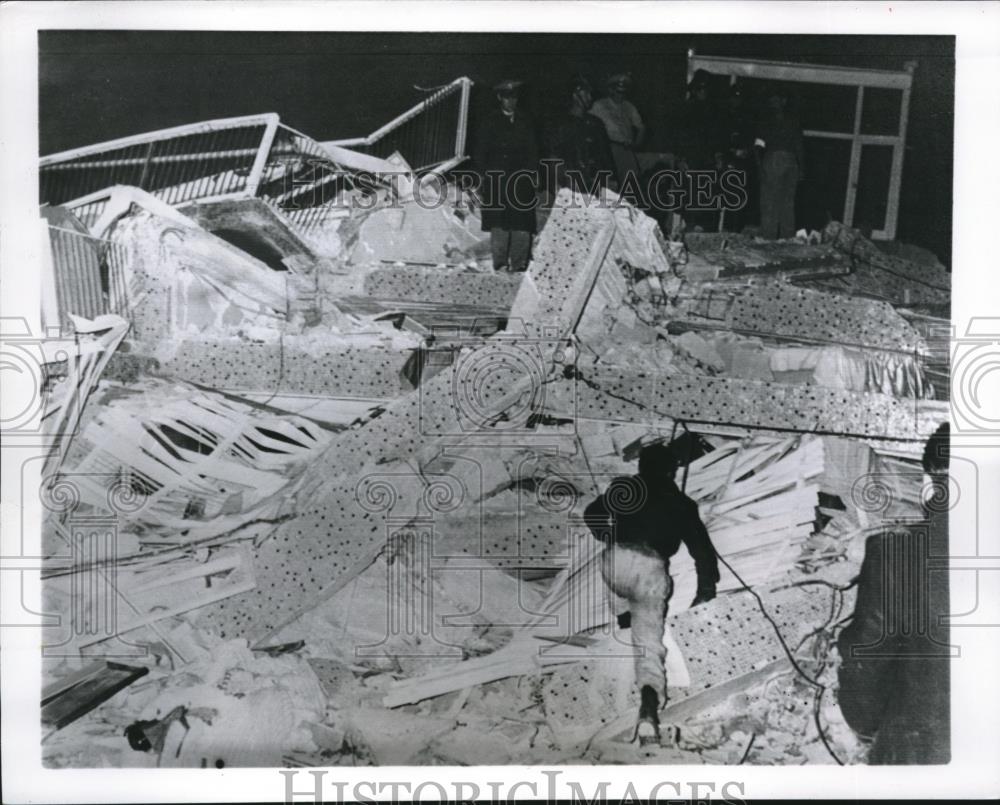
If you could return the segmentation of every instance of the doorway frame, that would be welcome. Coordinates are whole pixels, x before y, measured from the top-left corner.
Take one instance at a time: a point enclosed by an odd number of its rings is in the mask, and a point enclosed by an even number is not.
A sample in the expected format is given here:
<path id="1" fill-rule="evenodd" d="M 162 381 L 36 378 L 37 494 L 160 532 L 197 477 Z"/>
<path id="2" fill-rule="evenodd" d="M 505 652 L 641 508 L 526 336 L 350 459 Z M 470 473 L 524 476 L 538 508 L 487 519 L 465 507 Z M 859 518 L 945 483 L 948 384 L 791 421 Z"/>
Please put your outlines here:
<path id="1" fill-rule="evenodd" d="M 903 70 L 889 70 L 702 55 L 698 55 L 693 48 L 688 50 L 687 75 L 689 84 L 698 69 L 712 74 L 729 76 L 732 83 L 738 78 L 773 80 L 809 84 L 836 84 L 856 87 L 855 113 L 851 133 L 809 129 L 802 132 L 804 137 L 851 141 L 851 152 L 842 222 L 849 227 L 853 224 L 862 148 L 867 145 L 881 145 L 893 148 L 884 227 L 871 233 L 874 238 L 893 240 L 896 233 L 912 80 L 917 61 L 906 61 Z M 865 87 L 902 90 L 898 127 L 895 134 L 862 134 L 861 127 Z"/>

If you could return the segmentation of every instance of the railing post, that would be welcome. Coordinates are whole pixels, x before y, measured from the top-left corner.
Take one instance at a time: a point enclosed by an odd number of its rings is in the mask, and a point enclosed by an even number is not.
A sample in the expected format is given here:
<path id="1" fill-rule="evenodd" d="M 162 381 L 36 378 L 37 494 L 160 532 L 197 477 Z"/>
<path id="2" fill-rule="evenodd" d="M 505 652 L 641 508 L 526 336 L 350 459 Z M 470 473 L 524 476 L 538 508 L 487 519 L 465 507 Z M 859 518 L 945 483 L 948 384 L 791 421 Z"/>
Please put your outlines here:
<path id="1" fill-rule="evenodd" d="M 151 141 L 148 146 L 146 155 L 140 179 L 137 185 L 140 189 L 147 190 L 146 183 L 148 177 L 155 146 L 155 141 Z"/>
<path id="2" fill-rule="evenodd" d="M 469 78 L 461 78 L 462 83 L 461 96 L 459 107 L 459 118 L 457 127 L 455 149 L 455 158 L 461 157 L 464 155 L 467 132 L 467 126 L 470 90 L 472 82 Z"/>
<path id="3" fill-rule="evenodd" d="M 274 139 L 279 121 L 279 116 L 273 113 L 268 116 L 268 120 L 255 161 L 248 176 L 245 191 L 246 197 L 255 197 L 257 193 Z"/>

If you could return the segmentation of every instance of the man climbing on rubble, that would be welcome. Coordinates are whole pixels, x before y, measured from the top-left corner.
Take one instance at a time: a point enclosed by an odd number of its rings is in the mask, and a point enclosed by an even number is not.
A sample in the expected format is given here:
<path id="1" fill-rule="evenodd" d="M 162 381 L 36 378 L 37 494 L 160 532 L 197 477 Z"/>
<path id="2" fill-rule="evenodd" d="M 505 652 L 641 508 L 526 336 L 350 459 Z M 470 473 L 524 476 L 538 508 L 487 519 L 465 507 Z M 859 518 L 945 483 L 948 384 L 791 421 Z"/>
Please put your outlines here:
<path id="1" fill-rule="evenodd" d="M 714 598 L 719 577 L 717 556 L 695 502 L 679 489 L 674 479 L 679 462 L 668 446 L 658 443 L 644 447 L 640 453 L 638 476 L 613 478 L 605 492 L 587 506 L 583 518 L 595 537 L 605 543 L 602 559 L 602 575 L 610 590 L 630 604 L 629 612 L 619 616 L 619 626 L 630 627 L 635 654 L 635 671 L 641 699 L 637 732 L 642 743 L 659 742 L 659 710 L 666 700 L 665 648 L 663 642 L 667 605 L 673 589 L 668 562 L 684 543 L 695 562 L 698 581 L 693 607 Z"/>
<path id="2" fill-rule="evenodd" d="M 492 257 L 494 270 L 525 271 L 528 265 L 532 236 L 536 230 L 536 192 L 539 155 L 534 123 L 518 106 L 521 81 L 506 80 L 494 86 L 499 106 L 483 120 L 476 139 L 475 159 L 477 167 L 483 176 L 482 191 L 482 230 L 490 232 Z"/>

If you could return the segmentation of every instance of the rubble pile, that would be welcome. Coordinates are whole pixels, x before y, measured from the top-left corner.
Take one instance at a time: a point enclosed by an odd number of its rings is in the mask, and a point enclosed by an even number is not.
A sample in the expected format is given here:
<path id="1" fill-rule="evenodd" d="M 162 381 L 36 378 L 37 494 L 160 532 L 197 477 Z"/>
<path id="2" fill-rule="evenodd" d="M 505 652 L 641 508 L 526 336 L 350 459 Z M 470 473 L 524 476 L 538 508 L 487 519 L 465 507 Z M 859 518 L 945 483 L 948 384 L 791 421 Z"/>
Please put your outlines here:
<path id="1" fill-rule="evenodd" d="M 656 762 L 794 764 L 863 761 L 865 748 L 839 717 L 833 632 L 853 607 L 849 586 L 874 523 L 913 515 L 919 503 L 917 448 L 946 414 L 938 378 L 927 375 L 929 345 L 913 319 L 948 301 L 940 267 L 886 253 L 849 229 L 832 225 L 818 238 L 771 243 L 738 236 L 692 235 L 688 244 L 666 240 L 653 220 L 609 192 L 601 205 L 565 190 L 556 197 L 524 275 L 493 272 L 478 213 L 456 189 L 445 186 L 428 205 L 377 194 L 374 206 L 334 205 L 306 232 L 273 204 L 205 201 L 174 208 L 135 189 L 94 235 L 123 251 L 129 315 L 74 323 L 87 355 L 63 367 L 51 401 L 53 413 L 74 418 L 46 475 L 46 610 L 65 614 L 65 630 L 45 651 L 45 702 L 73 694 L 77 677 L 104 679 L 120 664 L 145 669 L 136 679 L 80 701 L 74 718 L 47 721 L 44 761 L 54 767 Z M 695 565 L 682 551 L 670 565 L 675 586 L 665 635 L 670 698 L 660 717 L 673 741 L 640 750 L 631 743 L 637 701 L 628 635 L 615 619 L 623 603 L 606 591 L 599 572 L 601 547 L 582 521 L 582 510 L 615 476 L 634 473 L 639 447 L 657 440 L 685 447 L 678 481 L 698 505 L 723 565 L 718 598 L 693 609 Z M 890 465 L 898 472 L 890 506 L 864 486 L 867 473 Z M 115 350 L 149 361 L 125 380 L 100 376 Z M 118 620 L 101 624 L 103 600 L 81 607 L 81 590 L 107 584 Z M 82 562 L 76 546 L 87 535 L 103 535 Z"/>

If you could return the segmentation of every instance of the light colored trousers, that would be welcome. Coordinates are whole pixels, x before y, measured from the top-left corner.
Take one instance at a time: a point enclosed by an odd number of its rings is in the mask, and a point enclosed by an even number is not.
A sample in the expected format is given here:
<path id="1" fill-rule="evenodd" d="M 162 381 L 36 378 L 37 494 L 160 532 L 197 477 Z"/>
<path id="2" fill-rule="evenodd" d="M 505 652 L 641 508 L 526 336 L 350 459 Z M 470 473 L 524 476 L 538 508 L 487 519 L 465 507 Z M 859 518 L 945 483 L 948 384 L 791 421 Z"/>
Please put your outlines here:
<path id="1" fill-rule="evenodd" d="M 767 151 L 761 161 L 760 192 L 761 233 L 764 238 L 773 239 L 794 237 L 795 201 L 799 175 L 799 168 L 795 155 L 788 151 Z"/>
<path id="2" fill-rule="evenodd" d="M 610 590 L 628 602 L 631 614 L 631 640 L 636 651 L 635 668 L 637 686 L 650 685 L 660 697 L 661 704 L 666 701 L 667 684 L 665 668 L 666 649 L 663 642 L 668 598 L 672 589 L 672 582 L 662 558 L 619 545 L 605 547 L 602 558 L 602 575 Z"/>
<path id="3" fill-rule="evenodd" d="M 531 235 L 528 231 L 514 230 L 508 230 L 498 227 L 490 229 L 492 258 L 494 271 L 505 270 L 515 272 L 520 272 L 525 270 L 528 264 L 531 244 Z"/>

